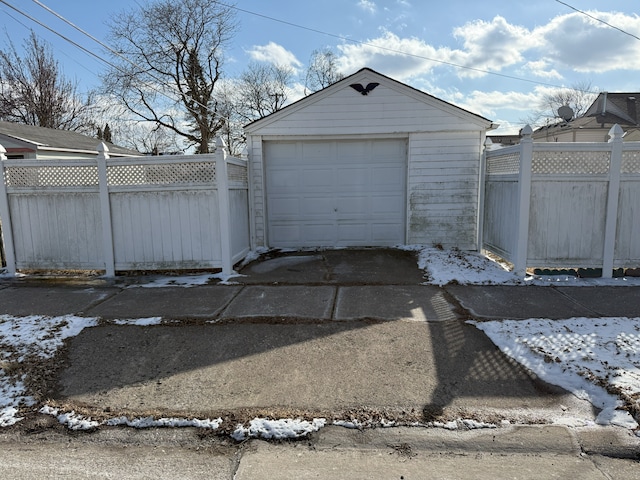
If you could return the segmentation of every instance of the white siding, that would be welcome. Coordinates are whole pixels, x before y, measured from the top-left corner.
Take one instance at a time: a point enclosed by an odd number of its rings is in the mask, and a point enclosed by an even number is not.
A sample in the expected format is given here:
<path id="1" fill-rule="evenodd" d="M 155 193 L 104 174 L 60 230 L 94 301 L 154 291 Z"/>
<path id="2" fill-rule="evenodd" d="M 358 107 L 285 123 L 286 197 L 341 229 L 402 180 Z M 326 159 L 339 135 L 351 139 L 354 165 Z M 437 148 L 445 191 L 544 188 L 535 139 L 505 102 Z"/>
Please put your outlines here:
<path id="1" fill-rule="evenodd" d="M 409 204 L 409 228 L 408 243 L 429 245 L 440 244 L 446 247 L 456 247 L 468 250 L 476 249 L 478 202 L 479 167 L 481 141 L 479 132 L 459 132 L 455 133 L 426 133 L 414 134 L 410 136 L 409 150 L 410 154 L 408 188 Z"/>
<path id="2" fill-rule="evenodd" d="M 363 96 L 347 85 L 328 96 L 324 96 L 317 101 L 297 110 L 281 119 L 261 127 L 259 133 L 264 136 L 273 135 L 341 135 L 346 133 L 353 134 L 378 134 L 401 133 L 413 131 L 477 130 L 478 126 L 471 123 L 454 109 L 434 99 L 426 104 L 423 98 L 431 99 L 417 91 L 411 96 L 382 84 L 368 95 Z M 366 84 L 366 79 L 360 83 Z"/>

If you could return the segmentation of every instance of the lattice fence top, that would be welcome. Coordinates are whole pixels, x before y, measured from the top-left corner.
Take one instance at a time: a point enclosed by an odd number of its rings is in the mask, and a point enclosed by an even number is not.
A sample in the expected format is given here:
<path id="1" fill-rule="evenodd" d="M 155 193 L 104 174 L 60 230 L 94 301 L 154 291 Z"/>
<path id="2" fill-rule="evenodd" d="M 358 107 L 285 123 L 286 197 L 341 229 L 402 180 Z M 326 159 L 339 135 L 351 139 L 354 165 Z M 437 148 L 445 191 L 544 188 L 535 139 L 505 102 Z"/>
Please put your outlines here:
<path id="1" fill-rule="evenodd" d="M 622 156 L 622 168 L 621 170 L 623 174 L 640 174 L 640 151 L 623 151 Z"/>
<path id="2" fill-rule="evenodd" d="M 519 173 L 520 159 L 520 155 L 517 151 L 511 153 L 487 157 L 487 175 L 500 175 L 517 174 Z"/>
<path id="3" fill-rule="evenodd" d="M 198 162 L 196 163 L 139 164 L 115 165 L 107 167 L 108 184 L 114 186 L 155 185 L 182 185 L 186 184 L 195 185 L 211 185 L 215 183 L 216 177 L 215 164 L 210 162 Z"/>
<path id="4" fill-rule="evenodd" d="M 5 168 L 5 177 L 7 186 L 17 188 L 44 187 L 84 187 L 97 186 L 99 182 L 97 166 L 14 166 Z"/>
<path id="5" fill-rule="evenodd" d="M 227 164 L 228 180 L 231 182 L 235 182 L 243 184 L 243 185 L 248 184 L 248 178 L 247 167 L 239 165 L 232 163 Z"/>
<path id="6" fill-rule="evenodd" d="M 605 151 L 534 151 L 532 162 L 532 173 L 537 174 L 585 174 L 589 175 L 600 174 L 608 174 L 610 166 L 610 152 Z"/>

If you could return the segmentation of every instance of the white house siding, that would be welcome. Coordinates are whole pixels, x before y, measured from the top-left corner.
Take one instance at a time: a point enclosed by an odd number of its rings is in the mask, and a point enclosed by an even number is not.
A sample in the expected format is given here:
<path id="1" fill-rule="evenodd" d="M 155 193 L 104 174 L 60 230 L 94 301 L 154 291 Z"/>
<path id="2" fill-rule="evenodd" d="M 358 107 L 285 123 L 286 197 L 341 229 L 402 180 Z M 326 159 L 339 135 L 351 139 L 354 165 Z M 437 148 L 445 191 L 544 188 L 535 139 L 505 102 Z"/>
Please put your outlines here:
<path id="1" fill-rule="evenodd" d="M 440 132 L 436 133 L 415 133 L 410 135 L 409 144 L 410 159 L 408 181 L 408 196 L 409 216 L 408 243 L 430 245 L 440 244 L 446 247 L 456 247 L 467 250 L 476 249 L 479 176 L 481 136 L 479 132 Z"/>

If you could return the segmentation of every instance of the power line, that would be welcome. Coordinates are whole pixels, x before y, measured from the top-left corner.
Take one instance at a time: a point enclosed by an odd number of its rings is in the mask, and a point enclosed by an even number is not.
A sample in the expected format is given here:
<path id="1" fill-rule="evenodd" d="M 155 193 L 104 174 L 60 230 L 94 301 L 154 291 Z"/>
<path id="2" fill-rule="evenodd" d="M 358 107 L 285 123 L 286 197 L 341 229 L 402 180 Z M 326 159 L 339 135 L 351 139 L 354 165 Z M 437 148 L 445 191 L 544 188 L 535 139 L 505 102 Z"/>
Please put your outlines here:
<path id="1" fill-rule="evenodd" d="M 32 16 L 12 5 L 4 0 L 0 0 L 0 2 L 28 19 L 44 28 L 52 33 L 53 33 L 82 51 L 102 62 L 106 63 L 106 64 L 115 68 L 112 64 L 98 55 L 58 32 L 44 23 L 38 20 Z"/>
<path id="2" fill-rule="evenodd" d="M 432 58 L 370 43 L 353 39 L 340 35 L 335 34 L 283 20 L 263 14 L 240 8 L 236 6 L 217 2 L 222 5 L 250 15 L 260 17 L 275 22 L 334 38 L 358 45 L 366 46 L 389 52 L 442 64 L 454 67 L 514 80 L 555 88 L 564 88 L 563 86 L 534 80 L 484 69 L 462 65 L 442 60 Z"/>
<path id="3" fill-rule="evenodd" d="M 458 68 L 496 76 L 503 78 L 544 86 L 555 88 L 565 88 L 559 85 L 502 73 L 475 67 L 471 67 L 408 52 L 348 38 L 344 36 L 331 33 L 273 17 L 263 14 L 240 8 L 236 6 L 218 2 L 225 7 L 254 16 L 266 19 L 275 22 L 327 36 L 358 45 L 366 46 L 388 52 L 429 61 Z M 72 27 L 115 55 L 119 56 L 129 63 L 134 64 L 133 62 L 118 52 L 115 51 L 93 36 L 71 22 L 42 3 L 38 0 L 31 0 L 35 3 Z M 105 61 L 106 64 L 112 65 Z M 0 0 L 5 4 L 4 0 Z"/>
<path id="4" fill-rule="evenodd" d="M 630 36 L 635 39 L 640 40 L 640 37 L 637 36 L 607 22 L 588 13 L 577 8 L 572 6 L 565 2 L 560 0 L 556 0 L 556 2 L 561 4 L 579 13 L 599 22 L 609 27 L 619 31 L 624 34 Z"/>
<path id="5" fill-rule="evenodd" d="M 69 43 L 121 73 L 125 73 L 122 68 L 112 63 L 63 35 L 47 25 L 9 3 L 5 0 L 0 0 L 0 2 L 20 14 L 37 24 L 58 36 Z M 113 53 L 131 64 L 135 66 L 136 64 L 125 56 L 115 51 L 94 37 L 78 27 L 37 0 L 32 1 L 60 19 Z M 216 117 L 225 120 L 230 124 L 230 119 L 215 112 L 211 111 L 209 107 L 185 95 L 186 97 L 191 99 L 194 103 L 206 109 Z M 175 87 L 149 74 L 152 79 L 157 81 L 161 85 L 175 91 Z M 146 83 L 147 87 L 170 99 L 162 90 L 152 84 Z M 179 94 L 183 95 L 180 91 Z"/>

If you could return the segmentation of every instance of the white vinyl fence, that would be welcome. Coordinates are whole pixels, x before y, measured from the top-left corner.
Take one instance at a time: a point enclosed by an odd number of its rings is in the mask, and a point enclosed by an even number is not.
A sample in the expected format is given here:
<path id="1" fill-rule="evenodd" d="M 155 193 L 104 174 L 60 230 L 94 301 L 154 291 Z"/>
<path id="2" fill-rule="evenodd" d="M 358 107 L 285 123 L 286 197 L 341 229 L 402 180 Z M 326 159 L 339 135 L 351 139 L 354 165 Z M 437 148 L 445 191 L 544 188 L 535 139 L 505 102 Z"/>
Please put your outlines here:
<path id="1" fill-rule="evenodd" d="M 161 156 L 110 159 L 106 145 L 100 144 L 98 159 L 67 160 L 63 161 L 7 160 L 0 145 L 0 205 L 7 269 L 10 273 L 20 270 L 104 270 L 107 276 L 113 276 L 115 271 L 220 268 L 225 273 L 231 273 L 234 264 L 246 256 L 250 247 L 247 160 L 228 157 L 223 142 L 219 139 L 216 153 L 211 155 Z"/>
<path id="2" fill-rule="evenodd" d="M 640 267 L 640 142 L 622 142 L 622 128 L 616 125 L 608 132 L 611 138 L 608 143 L 534 143 L 531 138 L 531 127 L 524 127 L 522 140 L 519 145 L 486 152 L 485 173 L 484 209 L 482 245 L 484 249 L 496 253 L 514 264 L 516 273 L 524 274 L 526 267 L 602 268 L 602 277 L 611 277 L 614 268 Z"/>

